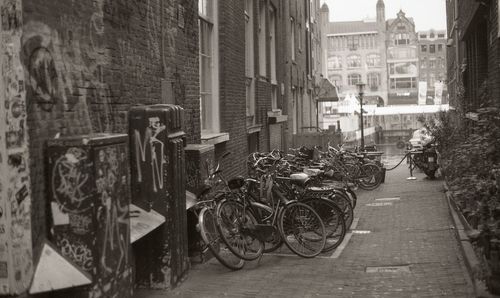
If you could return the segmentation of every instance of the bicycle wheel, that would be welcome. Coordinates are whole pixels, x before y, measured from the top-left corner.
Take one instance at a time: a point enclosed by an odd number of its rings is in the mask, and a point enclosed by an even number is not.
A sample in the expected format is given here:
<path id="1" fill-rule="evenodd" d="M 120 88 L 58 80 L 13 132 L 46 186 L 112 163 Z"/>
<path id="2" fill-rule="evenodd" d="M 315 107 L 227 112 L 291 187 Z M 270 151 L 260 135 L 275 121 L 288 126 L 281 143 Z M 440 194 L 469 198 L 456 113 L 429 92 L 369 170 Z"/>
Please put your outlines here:
<path id="1" fill-rule="evenodd" d="M 217 227 L 217 223 L 215 215 L 212 209 L 207 208 L 203 208 L 199 215 L 199 221 L 200 233 L 203 240 L 217 260 L 223 265 L 232 270 L 238 270 L 243 268 L 245 261 L 232 253 L 222 241 L 220 234 Z"/>
<path id="2" fill-rule="evenodd" d="M 327 199 L 321 198 L 310 198 L 300 201 L 311 207 L 316 211 L 323 221 L 325 226 L 326 232 L 326 243 L 323 252 L 327 252 L 332 250 L 338 247 L 343 240 L 345 236 L 346 232 L 346 225 L 344 220 L 343 213 L 337 205 L 332 201 Z"/>
<path id="3" fill-rule="evenodd" d="M 359 179 L 359 186 L 363 189 L 368 190 L 372 190 L 377 188 L 381 183 L 381 174 L 380 176 L 381 169 L 377 165 L 369 163 L 361 165 L 361 169 Z"/>
<path id="4" fill-rule="evenodd" d="M 281 211 L 278 224 L 283 239 L 288 248 L 296 254 L 302 257 L 311 258 L 321 253 L 325 246 L 326 242 L 326 232 L 324 224 L 319 215 L 315 212 L 313 208 L 305 204 L 294 201 L 295 202 L 288 203 Z"/>
<path id="5" fill-rule="evenodd" d="M 249 209 L 239 202 L 232 200 L 224 199 L 218 203 L 217 210 L 217 226 L 224 242 L 231 251 L 237 256 L 245 260 L 251 261 L 257 259 L 262 255 L 264 247 L 263 242 L 259 239 L 256 228 L 257 221 Z"/>
<path id="6" fill-rule="evenodd" d="M 279 231 L 278 227 L 274 226 L 274 230 L 264 241 L 264 248 L 263 253 L 269 253 L 275 251 L 283 245 L 283 240 Z M 272 224 L 269 222 L 273 219 L 271 217 L 272 213 L 272 209 L 259 203 L 256 203 L 251 205 L 253 212 L 257 219 L 260 224 L 268 224 L 266 223 Z"/>
<path id="7" fill-rule="evenodd" d="M 344 216 L 344 218 L 345 224 L 347 229 L 350 229 L 354 218 L 354 211 L 352 207 L 351 202 L 348 197 L 348 196 L 341 192 L 335 192 L 335 193 L 329 196 L 328 199 L 335 203 L 341 210 Z"/>

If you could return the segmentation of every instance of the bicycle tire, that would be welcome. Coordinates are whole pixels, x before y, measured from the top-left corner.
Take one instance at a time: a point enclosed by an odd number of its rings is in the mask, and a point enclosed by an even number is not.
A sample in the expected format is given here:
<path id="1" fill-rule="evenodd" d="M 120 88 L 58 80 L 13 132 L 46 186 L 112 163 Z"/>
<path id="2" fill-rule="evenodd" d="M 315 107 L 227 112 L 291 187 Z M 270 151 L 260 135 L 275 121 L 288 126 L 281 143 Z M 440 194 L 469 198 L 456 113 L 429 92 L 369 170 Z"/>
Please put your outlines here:
<path id="1" fill-rule="evenodd" d="M 311 258 L 320 254 L 324 249 L 326 242 L 326 230 L 323 222 L 317 212 L 311 207 L 305 204 L 295 201 L 289 203 L 281 210 L 278 223 L 282 238 L 287 247 L 293 252 L 299 256 L 306 258 Z M 294 246 L 298 243 L 298 247 Z"/>
<path id="2" fill-rule="evenodd" d="M 328 199 L 335 203 L 341 210 L 342 211 L 344 215 L 344 219 L 346 227 L 349 230 L 351 227 L 354 217 L 354 211 L 350 200 L 347 195 L 341 192 L 334 192 L 330 197 L 329 195 Z"/>
<path id="3" fill-rule="evenodd" d="M 280 248 L 283 244 L 283 240 L 280 232 L 278 226 L 274 225 L 275 230 L 268 239 L 264 240 L 264 248 L 263 253 L 270 253 L 275 251 Z M 251 206 L 253 214 L 255 215 L 259 223 L 265 224 L 264 219 L 270 217 L 271 213 L 268 209 L 261 207 L 257 204 L 252 204 Z"/>
<path id="4" fill-rule="evenodd" d="M 216 259 L 223 265 L 233 271 L 243 269 L 245 262 L 243 259 L 239 258 L 230 251 L 221 240 L 221 236 L 217 227 L 216 228 L 217 224 L 214 212 L 208 208 L 203 208 L 200 212 L 198 221 L 200 229 L 200 233 L 203 240 Z"/>
<path id="5" fill-rule="evenodd" d="M 217 227 L 219 230 L 222 240 L 226 245 L 230 251 L 243 260 L 252 261 L 260 257 L 263 253 L 264 247 L 264 243 L 259 239 L 255 233 L 255 227 L 258 222 L 250 210 L 241 203 L 230 199 L 222 199 L 217 205 Z"/>
<path id="6" fill-rule="evenodd" d="M 320 216 L 324 223 L 327 234 L 326 244 L 322 252 L 328 252 L 338 247 L 342 242 L 345 236 L 346 232 L 346 224 L 344 219 L 342 210 L 332 201 L 324 198 L 308 198 L 300 202 L 312 207 Z"/>
<path id="7" fill-rule="evenodd" d="M 380 167 L 374 164 L 369 163 L 367 164 L 363 164 L 361 167 L 361 173 L 363 177 L 358 178 L 359 183 L 359 187 L 365 190 L 371 190 L 375 189 L 379 187 L 381 183 L 381 171 Z"/>

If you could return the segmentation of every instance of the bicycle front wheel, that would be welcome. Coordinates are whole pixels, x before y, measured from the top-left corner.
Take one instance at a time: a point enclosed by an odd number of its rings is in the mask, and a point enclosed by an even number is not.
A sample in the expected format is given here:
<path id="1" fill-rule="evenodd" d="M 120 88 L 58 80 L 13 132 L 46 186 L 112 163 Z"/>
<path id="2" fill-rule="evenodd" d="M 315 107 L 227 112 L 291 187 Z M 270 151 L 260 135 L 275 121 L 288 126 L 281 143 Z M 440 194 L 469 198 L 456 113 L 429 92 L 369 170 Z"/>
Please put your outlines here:
<path id="1" fill-rule="evenodd" d="M 290 250 L 301 257 L 307 258 L 311 258 L 316 256 L 322 252 L 326 243 L 326 234 L 325 226 L 320 216 L 315 212 L 313 208 L 305 204 L 298 202 L 291 202 L 284 207 L 280 214 L 279 223 L 280 232 L 285 243 Z"/>
<path id="2" fill-rule="evenodd" d="M 222 239 L 229 249 L 237 256 L 245 260 L 251 261 L 256 259 L 262 255 L 264 248 L 264 244 L 259 238 L 257 234 L 257 221 L 249 209 L 239 202 L 225 199 L 220 202 L 217 207 L 217 220 L 218 226 Z"/>
<path id="3" fill-rule="evenodd" d="M 243 268 L 245 261 L 232 253 L 222 241 L 220 234 L 217 227 L 217 223 L 216 219 L 215 214 L 212 209 L 205 208 L 200 211 L 198 222 L 200 229 L 200 233 L 203 240 L 217 260 L 223 265 L 228 268 L 232 270 L 238 270 Z"/>

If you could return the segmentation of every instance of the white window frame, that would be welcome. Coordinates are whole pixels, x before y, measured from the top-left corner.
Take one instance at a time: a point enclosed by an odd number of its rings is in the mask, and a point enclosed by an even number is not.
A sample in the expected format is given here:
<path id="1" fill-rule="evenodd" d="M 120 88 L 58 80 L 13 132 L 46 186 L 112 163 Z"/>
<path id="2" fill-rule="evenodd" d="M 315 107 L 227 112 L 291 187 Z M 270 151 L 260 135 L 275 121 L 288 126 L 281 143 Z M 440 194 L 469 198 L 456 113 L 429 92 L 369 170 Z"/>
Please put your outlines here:
<path id="1" fill-rule="evenodd" d="M 212 26 L 212 31 L 209 33 L 210 45 L 209 53 L 202 53 L 202 38 L 199 38 L 200 42 L 199 54 L 200 60 L 200 66 L 199 70 L 200 78 L 200 111 L 201 133 L 204 134 L 220 132 L 219 89 L 219 75 L 218 26 L 217 0 L 199 0 L 199 32 L 200 36 L 203 34 L 202 23 L 206 23 Z M 210 85 L 211 89 L 206 92 L 202 89 L 202 76 L 210 74 L 211 80 Z M 203 69 L 202 60 L 205 58 L 210 58 L 209 69 Z M 206 113 L 203 109 L 203 102 L 205 96 L 205 100 L 209 101 L 210 111 Z M 207 12 L 203 9 L 208 7 Z"/>
<path id="2" fill-rule="evenodd" d="M 277 11 L 272 4 L 269 7 L 269 48 L 270 70 L 270 80 L 272 84 L 277 84 L 276 61 L 276 39 Z"/>
<path id="3" fill-rule="evenodd" d="M 267 77 L 267 67 L 266 63 L 267 63 L 266 54 L 267 56 L 266 49 L 267 30 L 266 25 L 266 11 L 267 9 L 264 0 L 259 0 L 259 20 L 258 35 L 259 57 L 259 75 L 263 77 Z"/>
<path id="4" fill-rule="evenodd" d="M 255 122 L 255 81 L 254 46 L 254 16 L 253 12 L 254 4 L 254 0 L 245 0 L 245 52 L 246 56 L 245 63 L 245 72 L 246 80 L 245 84 L 246 88 L 246 115 L 250 123 L 246 123 L 252 126 Z"/>
<path id="5" fill-rule="evenodd" d="M 291 34 L 290 38 L 291 42 L 291 57 L 292 61 L 294 61 L 296 60 L 295 41 L 295 36 L 296 32 L 295 25 L 295 19 L 292 17 L 290 17 L 291 30 Z"/>

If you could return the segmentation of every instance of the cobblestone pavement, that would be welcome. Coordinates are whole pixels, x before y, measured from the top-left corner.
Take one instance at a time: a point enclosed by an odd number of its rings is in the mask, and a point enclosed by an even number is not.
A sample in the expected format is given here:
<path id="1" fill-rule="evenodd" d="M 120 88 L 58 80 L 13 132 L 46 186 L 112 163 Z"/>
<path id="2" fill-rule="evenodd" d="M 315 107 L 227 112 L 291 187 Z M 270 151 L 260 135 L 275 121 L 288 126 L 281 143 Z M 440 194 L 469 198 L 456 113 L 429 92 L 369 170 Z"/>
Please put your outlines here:
<path id="1" fill-rule="evenodd" d="M 410 175 L 405 162 L 395 170 L 388 172 L 385 184 L 373 191 L 358 191 L 358 205 L 355 211 L 355 217 L 359 219 L 354 230 L 359 232 L 349 234 L 346 238 L 347 245 L 332 254 L 313 259 L 304 259 L 289 255 L 265 255 L 260 262 L 247 263 L 243 270 L 236 272 L 229 271 L 215 261 L 193 267 L 186 281 L 179 287 L 171 291 L 137 291 L 136 298 L 176 297 L 471 297 L 471 287 L 467 282 L 465 269 L 463 265 L 440 181 L 427 180 L 424 175 L 418 172 L 413 175 L 419 179 L 412 181 L 405 180 Z M 367 266 L 392 266 L 384 269 L 375 269 L 373 273 L 367 273 Z M 400 272 L 393 266 L 407 266 Z M 374 202 L 376 206 L 366 206 Z M 390 162 L 396 164 L 397 158 Z"/>

